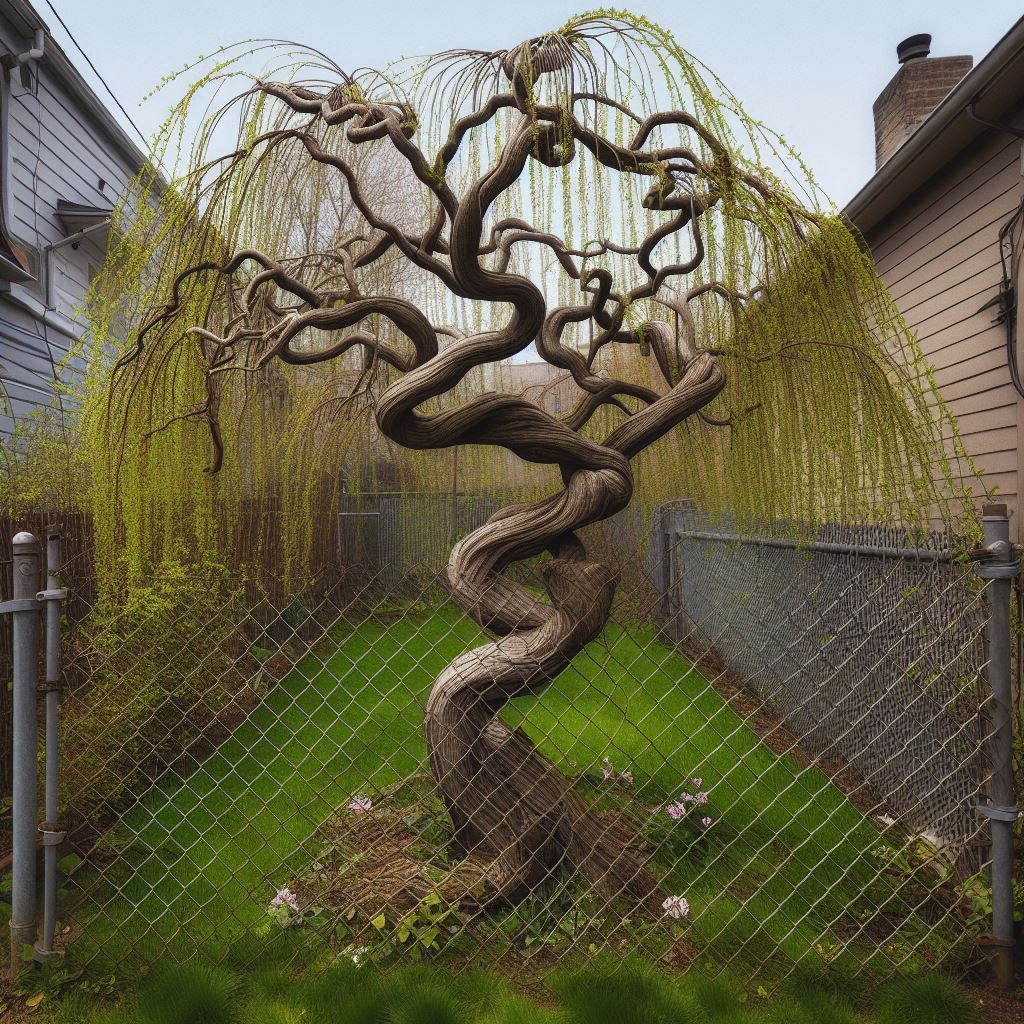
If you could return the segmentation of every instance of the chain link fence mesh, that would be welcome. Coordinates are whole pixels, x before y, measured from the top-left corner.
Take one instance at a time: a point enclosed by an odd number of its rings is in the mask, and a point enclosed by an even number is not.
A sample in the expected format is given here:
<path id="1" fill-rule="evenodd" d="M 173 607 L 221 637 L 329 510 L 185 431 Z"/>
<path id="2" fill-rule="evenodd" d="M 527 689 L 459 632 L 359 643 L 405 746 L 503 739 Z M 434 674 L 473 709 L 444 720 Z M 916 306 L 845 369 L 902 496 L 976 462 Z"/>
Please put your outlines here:
<path id="1" fill-rule="evenodd" d="M 680 502 L 659 511 L 651 525 L 623 515 L 584 540 L 619 570 L 621 580 L 608 627 L 538 696 L 515 699 L 501 714 L 556 765 L 610 829 L 624 830 L 657 880 L 657 904 L 638 906 L 565 871 L 509 905 L 485 905 L 488 864 L 452 851 L 450 825 L 427 765 L 422 714 L 433 680 L 452 659 L 486 637 L 449 599 L 444 563 L 453 533 L 463 533 L 492 511 L 480 501 L 426 502 L 353 498 L 338 516 L 338 569 L 289 583 L 167 561 L 151 578 L 97 597 L 84 555 L 65 572 L 78 606 L 66 638 L 67 688 L 62 716 L 63 785 L 69 841 L 60 941 L 79 965 L 148 964 L 233 949 L 240 958 L 282 942 L 294 957 L 427 958 L 523 973 L 583 957 L 645 954 L 680 970 L 694 963 L 782 977 L 808 956 L 875 979 L 939 963 L 962 970 L 977 962 L 984 921 L 986 836 L 971 808 L 985 785 L 986 695 L 982 689 L 984 586 L 937 536 L 912 551 L 907 538 L 834 530 L 797 546 L 786 532 L 745 539 Z"/>

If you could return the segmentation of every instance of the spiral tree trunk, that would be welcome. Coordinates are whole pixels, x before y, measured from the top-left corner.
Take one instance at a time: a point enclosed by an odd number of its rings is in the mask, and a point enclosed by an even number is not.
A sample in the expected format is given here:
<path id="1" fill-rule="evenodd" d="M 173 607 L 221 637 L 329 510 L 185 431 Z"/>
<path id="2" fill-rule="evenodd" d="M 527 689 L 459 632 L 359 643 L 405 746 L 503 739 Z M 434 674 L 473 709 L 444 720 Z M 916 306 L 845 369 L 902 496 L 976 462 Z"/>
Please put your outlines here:
<path id="1" fill-rule="evenodd" d="M 523 730 L 510 728 L 500 717 L 501 708 L 516 696 L 537 695 L 603 629 L 609 617 L 618 577 L 606 565 L 587 561 L 575 530 L 613 514 L 628 503 L 633 483 L 625 458 L 617 467 L 576 469 L 556 496 L 500 513 L 455 546 L 447 573 L 455 600 L 481 626 L 499 638 L 452 661 L 435 681 L 426 707 L 425 726 L 430 765 L 454 825 L 455 850 L 481 855 L 492 863 L 488 877 L 495 901 L 519 899 L 560 870 L 576 870 L 610 896 L 626 895 L 639 904 L 649 900 L 656 884 L 633 837 L 618 817 L 598 815 L 572 788 L 568 780 L 538 752 Z M 685 376 L 677 397 L 680 412 L 691 412 L 711 399 L 725 381 L 717 365 L 704 358 Z M 501 573 L 503 565 L 546 548 L 555 555 L 542 566 L 549 605 Z"/>
<path id="2" fill-rule="evenodd" d="M 502 721 L 501 709 L 516 696 L 537 695 L 601 631 L 608 619 L 618 580 L 608 566 L 588 561 L 577 532 L 627 506 L 633 490 L 630 460 L 692 415 L 718 427 L 730 424 L 704 411 L 726 384 L 717 349 L 700 346 L 702 330 L 741 321 L 747 296 L 709 270 L 692 288 L 679 282 L 705 263 L 704 223 L 732 212 L 741 228 L 732 241 L 753 259 L 742 225 L 761 209 L 771 225 L 790 224 L 798 235 L 806 214 L 739 162 L 689 111 L 634 111 L 603 93 L 594 55 L 607 53 L 607 33 L 627 41 L 651 30 L 597 14 L 503 52 L 471 55 L 469 78 L 449 95 L 482 105 L 455 114 L 433 153 L 421 148 L 422 118 L 386 75 L 346 76 L 327 90 L 263 81 L 256 87 L 275 110 L 262 131 L 247 132 L 217 181 L 246 191 L 274 178 L 272 163 L 253 173 L 276 153 L 308 160 L 343 184 L 363 228 L 322 251 L 276 258 L 246 244 L 225 258 L 224 229 L 208 232 L 216 253 L 172 273 L 166 303 L 155 308 L 123 360 L 141 374 L 175 371 L 182 334 L 197 342 L 207 364 L 205 405 L 191 402 L 179 419 L 206 418 L 212 431 L 215 470 L 224 454 L 218 417 L 230 369 L 253 381 L 274 358 L 294 367 L 340 359 L 351 370 L 351 397 L 371 391 L 377 425 L 388 440 L 414 451 L 486 444 L 559 469 L 564 487 L 549 498 L 503 510 L 453 549 L 447 572 L 454 599 L 494 640 L 457 658 L 438 676 L 427 702 L 425 724 L 430 766 L 453 823 L 453 847 L 487 862 L 488 900 L 515 900 L 561 870 L 576 870 L 607 893 L 645 902 L 655 888 L 642 854 L 620 820 L 594 812 L 525 735 Z M 493 216 L 495 202 L 515 192 L 529 165 L 565 170 L 580 155 L 628 181 L 620 199 L 642 207 L 646 236 L 589 242 L 581 249 L 517 216 Z M 580 391 L 571 410 L 558 417 L 520 395 L 486 392 L 462 401 L 452 395 L 473 369 L 513 358 L 531 346 Z M 366 292 L 383 256 L 410 263 L 426 289 L 490 311 L 489 328 L 469 335 L 426 317 L 448 306 Z M 365 145 L 384 147 L 414 175 L 431 202 L 403 225 L 382 214 L 361 185 L 374 161 L 353 162 L 352 152 Z M 541 287 L 511 268 L 514 247 L 540 249 L 566 277 L 576 304 L 550 306 Z M 634 365 L 657 366 L 658 384 L 616 379 L 599 359 L 606 346 L 632 346 Z M 489 168 L 475 179 L 458 160 L 465 142 L 493 130 L 503 137 Z M 508 576 L 508 567 L 546 552 L 544 600 Z M 659 245 L 678 234 L 675 262 L 654 263 Z M 206 197 L 205 164 L 194 172 L 195 196 Z M 610 109 L 625 127 L 614 138 L 605 134 Z M 722 307 L 701 319 L 690 307 L 693 301 Z M 236 208 L 202 198 L 203 210 Z M 612 269 L 635 260 L 624 279 Z M 333 393 L 324 407 L 346 409 Z"/>
<path id="3" fill-rule="evenodd" d="M 452 553 L 448 575 L 456 600 L 480 625 L 505 636 L 455 659 L 436 680 L 426 707 L 425 725 L 430 765 L 453 822 L 455 849 L 482 855 L 492 862 L 489 878 L 496 898 L 515 900 L 561 868 L 574 868 L 605 889 L 644 899 L 655 885 L 628 836 L 613 820 L 603 821 L 574 793 L 566 779 L 538 753 L 524 731 L 505 725 L 498 712 L 514 696 L 539 693 L 606 625 L 617 581 L 606 565 L 588 562 L 572 531 L 628 489 L 628 479 L 580 469 L 555 503 L 540 503 L 499 518 L 468 536 Z M 541 605 L 493 571 L 494 556 L 514 535 L 530 535 L 556 545 L 557 555 L 544 565 L 543 576 L 550 605 Z M 545 524 L 535 520 L 543 504 L 551 515 Z"/>

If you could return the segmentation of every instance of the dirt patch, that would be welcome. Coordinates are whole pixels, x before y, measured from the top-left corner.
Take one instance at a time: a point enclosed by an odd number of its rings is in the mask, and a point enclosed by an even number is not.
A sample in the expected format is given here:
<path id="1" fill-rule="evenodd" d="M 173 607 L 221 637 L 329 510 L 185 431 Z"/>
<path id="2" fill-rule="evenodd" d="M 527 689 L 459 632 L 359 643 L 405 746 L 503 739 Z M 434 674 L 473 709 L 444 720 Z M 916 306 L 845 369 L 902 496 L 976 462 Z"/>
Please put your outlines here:
<path id="1" fill-rule="evenodd" d="M 979 983 L 967 986 L 966 990 L 969 996 L 976 1001 L 988 1024 L 1020 1024 L 1024 1019 L 1024 988 L 1018 986 L 1014 991 L 1002 992 L 986 984 Z"/>
<path id="2" fill-rule="evenodd" d="M 323 844 L 313 864 L 290 883 L 302 915 L 313 921 L 339 950 L 366 950 L 372 959 L 386 960 L 393 954 L 419 956 L 443 950 L 446 966 L 485 967 L 505 976 L 518 990 L 540 995 L 546 975 L 573 954 L 615 950 L 623 957 L 639 953 L 638 943 L 643 937 L 646 955 L 673 970 L 684 970 L 698 952 L 659 911 L 599 896 L 586 881 L 568 872 L 535 892 L 522 905 L 488 905 L 488 874 L 495 865 L 482 857 L 449 858 L 449 821 L 429 774 L 417 773 L 382 792 L 368 811 L 339 810 L 321 830 Z M 624 827 L 631 827 L 626 812 L 606 805 L 599 812 L 609 820 L 618 814 Z M 416 942 L 424 933 L 437 944 L 417 951 Z"/>
<path id="3" fill-rule="evenodd" d="M 320 906 L 339 916 L 368 920 L 381 914 L 395 918 L 407 915 L 435 892 L 450 906 L 462 907 L 479 894 L 489 863 L 479 858 L 470 857 L 453 864 L 449 863 L 439 823 L 432 820 L 432 809 L 416 797 L 419 779 L 411 779 L 386 792 L 368 812 L 343 811 L 335 815 L 323 829 L 324 847 L 310 872 L 300 878 L 295 887 L 303 906 Z"/>
<path id="4" fill-rule="evenodd" d="M 837 755 L 819 756 L 805 749 L 780 714 L 773 712 L 746 689 L 740 678 L 729 671 L 723 659 L 714 651 L 695 653 L 684 648 L 684 653 L 708 680 L 714 689 L 776 755 L 790 757 L 802 768 L 815 768 L 823 772 L 857 809 L 866 816 L 877 815 L 886 807 L 885 801 L 846 760 Z"/>

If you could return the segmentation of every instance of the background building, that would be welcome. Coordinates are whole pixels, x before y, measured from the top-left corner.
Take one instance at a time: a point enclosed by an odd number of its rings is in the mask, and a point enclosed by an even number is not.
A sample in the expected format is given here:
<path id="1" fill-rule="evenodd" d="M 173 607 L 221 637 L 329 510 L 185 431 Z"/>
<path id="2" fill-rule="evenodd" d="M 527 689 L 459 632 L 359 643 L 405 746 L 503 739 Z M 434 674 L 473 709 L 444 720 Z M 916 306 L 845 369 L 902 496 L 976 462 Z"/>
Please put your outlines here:
<path id="1" fill-rule="evenodd" d="M 844 210 L 871 247 L 878 270 L 933 367 L 937 384 L 958 422 L 967 448 L 986 475 L 986 482 L 1018 513 L 1011 522 L 1018 537 L 1023 537 L 1019 499 L 1024 483 L 1022 363 L 1018 347 L 1024 217 L 1024 18 L 974 67 L 969 56 L 930 57 L 928 36 L 914 36 L 899 46 L 900 68 L 874 104 L 877 171 Z"/>
<path id="2" fill-rule="evenodd" d="M 113 209 L 127 182 L 143 167 L 145 156 L 121 128 L 51 36 L 46 25 L 30 4 L 17 0 L 0 0 L 0 438 L 10 435 L 15 421 L 52 402 L 55 374 L 82 330 L 76 314 L 91 278 L 102 265 Z"/>

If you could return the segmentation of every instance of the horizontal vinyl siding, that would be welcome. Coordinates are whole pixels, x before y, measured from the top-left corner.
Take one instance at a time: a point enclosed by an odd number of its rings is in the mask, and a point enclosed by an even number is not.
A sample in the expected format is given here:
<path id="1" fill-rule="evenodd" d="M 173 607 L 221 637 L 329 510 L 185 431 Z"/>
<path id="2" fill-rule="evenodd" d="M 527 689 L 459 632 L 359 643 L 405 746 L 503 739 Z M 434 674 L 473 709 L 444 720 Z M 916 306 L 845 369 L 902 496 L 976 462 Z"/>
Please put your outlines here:
<path id="1" fill-rule="evenodd" d="M 4 300 L 0 305 L 0 396 L 3 400 L 3 406 L 0 410 L 0 436 L 10 434 L 14 427 L 14 420 L 22 419 L 51 404 L 54 365 L 62 356 L 60 349 L 50 349 L 45 328 L 29 314 Z"/>
<path id="2" fill-rule="evenodd" d="M 41 256 L 45 248 L 70 234 L 55 212 L 59 200 L 100 207 L 114 207 L 133 174 L 133 169 L 77 98 L 55 78 L 45 57 L 36 66 L 38 80 L 34 92 L 19 96 L 5 94 L 9 155 L 6 165 L 7 225 L 18 240 Z M 0 415 L 0 437 L 11 432 L 14 421 L 52 404 L 54 370 L 68 355 L 69 338 L 0 293 L 0 396 L 5 399 Z M 86 237 L 75 249 L 68 245 L 54 251 L 50 264 L 52 297 L 58 314 L 71 321 L 80 309 L 92 273 L 102 265 L 104 255 L 94 239 Z M 0 51 L 19 53 L 29 44 L 0 16 Z M 40 272 L 38 284 L 13 287 L 41 303 L 45 276 Z M 80 372 L 81 366 L 63 372 L 65 377 Z"/>
<path id="3" fill-rule="evenodd" d="M 997 293 L 1001 280 L 997 232 L 1021 202 L 1020 141 L 992 133 L 947 166 L 909 201 L 892 213 L 868 238 L 878 271 L 930 363 L 941 394 L 955 416 L 966 450 L 985 475 L 985 487 L 993 487 L 1016 513 L 1022 484 L 1019 478 L 1019 401 L 1006 365 L 1006 337 L 1003 325 L 993 325 L 994 308 L 982 309 Z M 1024 535 L 1020 523 L 1014 522 L 1017 534 Z"/>

